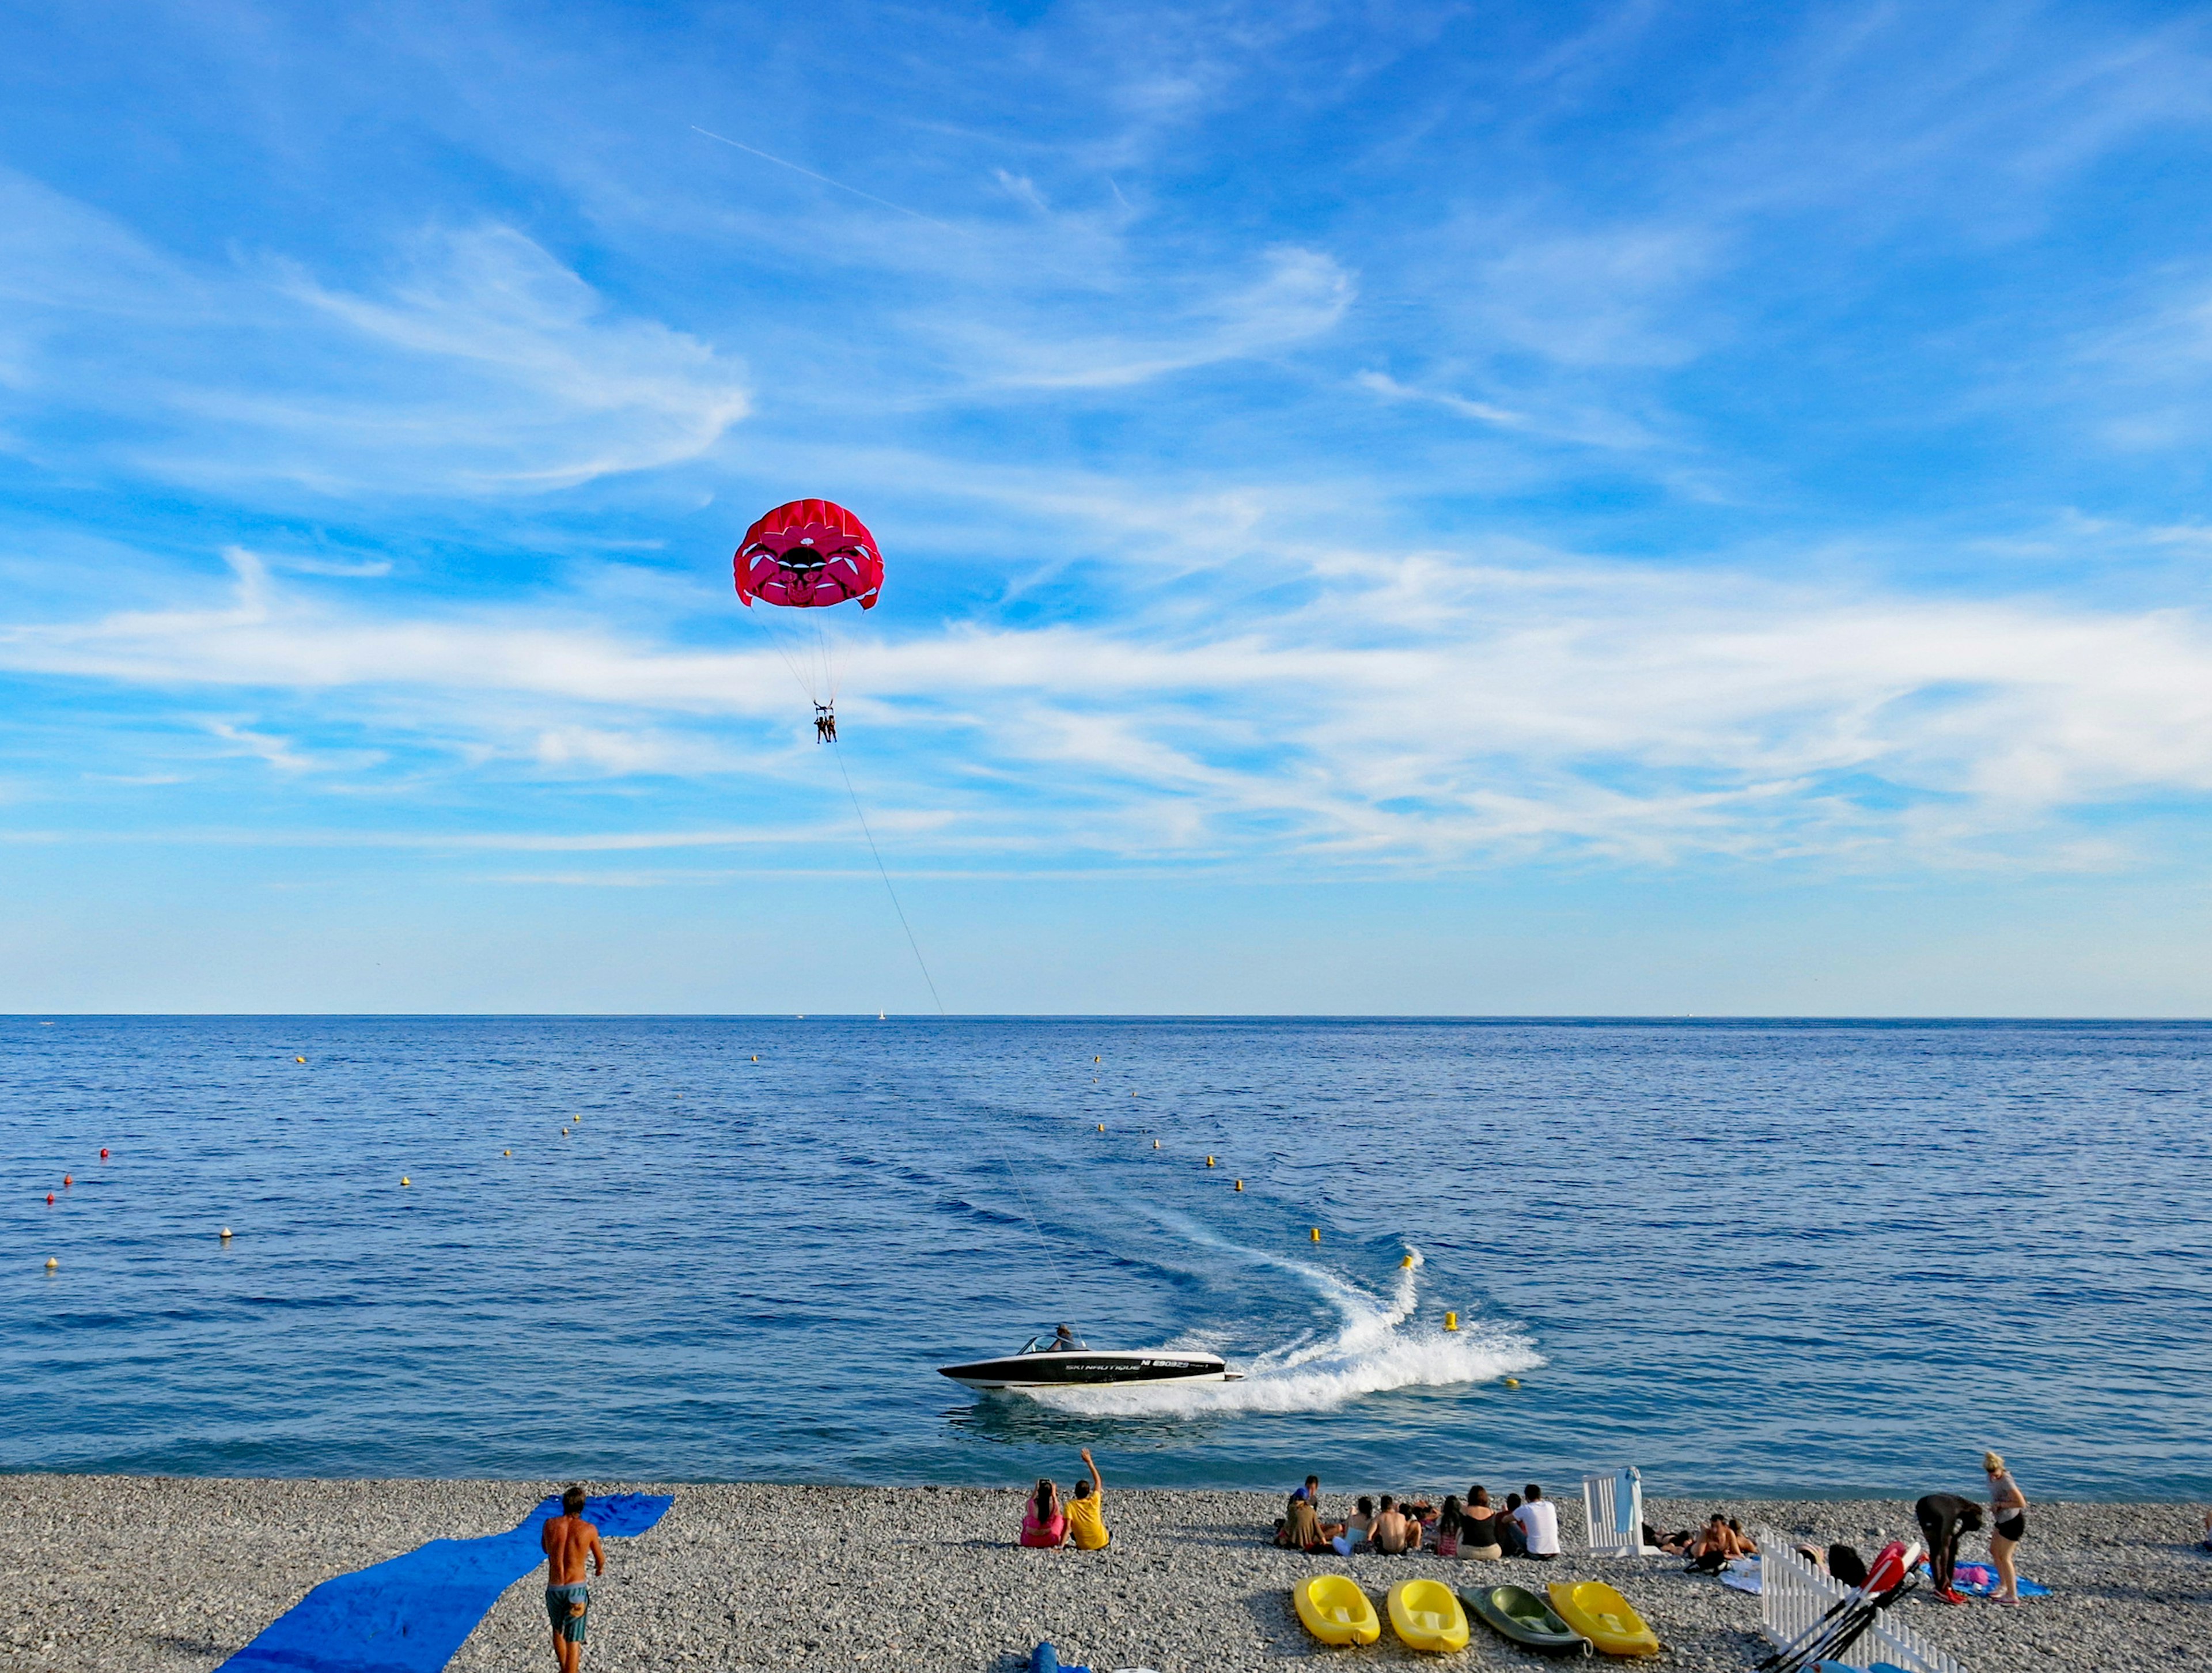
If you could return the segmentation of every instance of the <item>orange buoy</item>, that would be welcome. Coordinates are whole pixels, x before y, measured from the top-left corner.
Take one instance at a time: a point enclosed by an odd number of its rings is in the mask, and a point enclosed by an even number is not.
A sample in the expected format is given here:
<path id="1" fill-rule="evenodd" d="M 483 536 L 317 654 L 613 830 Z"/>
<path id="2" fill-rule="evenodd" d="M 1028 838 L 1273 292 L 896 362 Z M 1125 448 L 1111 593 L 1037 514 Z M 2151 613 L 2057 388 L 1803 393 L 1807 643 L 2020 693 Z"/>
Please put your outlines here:
<path id="1" fill-rule="evenodd" d="M 66 1172 L 63 1183 L 64 1189 L 68 1189 L 73 1185 L 73 1177 Z"/>
<path id="2" fill-rule="evenodd" d="M 51 1192 L 46 1196 L 46 1202 L 48 1206 L 52 1206 L 55 1202 L 55 1195 Z"/>

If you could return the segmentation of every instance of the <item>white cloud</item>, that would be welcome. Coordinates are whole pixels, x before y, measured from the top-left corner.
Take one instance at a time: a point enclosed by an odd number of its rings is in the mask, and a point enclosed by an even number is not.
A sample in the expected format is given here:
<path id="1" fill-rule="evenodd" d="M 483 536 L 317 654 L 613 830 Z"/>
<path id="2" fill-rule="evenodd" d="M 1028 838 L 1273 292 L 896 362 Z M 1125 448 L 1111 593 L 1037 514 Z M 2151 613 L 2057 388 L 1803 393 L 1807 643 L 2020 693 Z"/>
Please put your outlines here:
<path id="1" fill-rule="evenodd" d="M 1658 574 L 1562 558 L 1330 549 L 1285 556 L 1311 571 L 1309 603 L 1247 619 L 1229 585 L 1204 624 L 1137 618 L 1109 627 L 967 628 L 898 640 L 856 630 L 847 653 L 847 726 L 887 740 L 884 820 L 943 849 L 1375 865 L 1465 863 L 1574 851 L 1653 864 L 1697 853 L 1883 863 L 2116 864 L 2127 852 L 2072 823 L 2075 814 L 2140 800 L 2212 796 L 2212 629 L 2191 613 L 2102 611 L 1782 585 L 1727 573 Z M 507 611 L 379 617 L 295 592 L 240 553 L 232 599 L 202 607 L 0 630 L 0 666 L 136 685 L 296 693 L 283 733 L 224 721 L 216 733 L 294 772 L 340 757 L 296 740 L 333 702 L 384 744 L 445 748 L 461 763 L 526 758 L 557 771 L 707 777 L 761 760 L 700 744 L 669 721 L 740 717 L 795 730 L 786 678 L 767 651 L 691 651 L 623 624 Z M 1019 803 L 986 793 L 1018 782 Z"/>
<path id="2" fill-rule="evenodd" d="M 0 216 L 11 216 L 11 237 L 0 245 L 0 387 L 20 408 L 12 444 L 17 452 L 43 453 L 43 420 L 90 407 L 126 418 L 131 462 L 164 478 L 227 488 L 281 480 L 338 494 L 511 496 L 697 458 L 749 411 L 743 377 L 708 344 L 653 320 L 626 317 L 536 243 L 499 223 L 420 234 L 386 285 L 345 289 L 322 283 L 295 262 L 249 260 L 234 268 L 203 270 L 156 250 L 109 219 L 22 179 L 0 171 Z"/>
<path id="3" fill-rule="evenodd" d="M 932 325 L 957 342 L 984 381 L 1004 386 L 1036 389 L 1106 389 L 1127 387 L 1199 367 L 1279 353 L 1325 334 L 1340 321 L 1357 292 L 1352 277 L 1328 254 L 1286 246 L 1268 252 L 1263 276 L 1253 283 L 1161 309 L 1161 323 L 1137 329 L 1102 332 L 1053 329 L 1040 322 L 1022 332 L 971 313 Z"/>

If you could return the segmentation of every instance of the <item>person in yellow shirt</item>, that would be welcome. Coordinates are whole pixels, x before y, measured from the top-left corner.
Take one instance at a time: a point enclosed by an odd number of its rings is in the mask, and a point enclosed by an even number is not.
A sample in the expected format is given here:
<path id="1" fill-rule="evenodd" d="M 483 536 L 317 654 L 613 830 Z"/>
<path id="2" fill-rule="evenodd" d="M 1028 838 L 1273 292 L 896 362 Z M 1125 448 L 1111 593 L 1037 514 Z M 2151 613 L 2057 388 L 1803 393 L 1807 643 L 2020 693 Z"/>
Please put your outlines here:
<path id="1" fill-rule="evenodd" d="M 1078 1481 L 1065 1512 L 1071 1542 L 1082 1550 L 1097 1550 L 1106 1548 L 1110 1540 L 1103 1518 L 1103 1481 L 1088 1448 L 1080 1451 L 1080 1458 L 1089 1471 L 1089 1481 Z"/>

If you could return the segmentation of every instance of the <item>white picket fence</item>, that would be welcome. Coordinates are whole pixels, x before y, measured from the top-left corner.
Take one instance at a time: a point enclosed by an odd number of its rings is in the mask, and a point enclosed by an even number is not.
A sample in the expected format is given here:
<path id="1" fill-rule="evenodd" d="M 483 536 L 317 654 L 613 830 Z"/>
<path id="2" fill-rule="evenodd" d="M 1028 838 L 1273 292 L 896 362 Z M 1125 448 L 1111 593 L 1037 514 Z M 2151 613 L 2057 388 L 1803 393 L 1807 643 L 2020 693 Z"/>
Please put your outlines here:
<path id="1" fill-rule="evenodd" d="M 1799 1640 L 1850 1588 L 1813 1567 L 1771 1527 L 1759 1529 L 1761 1631 L 1778 1647 Z M 1893 1611 L 1883 1615 L 1841 1658 L 1846 1665 L 1863 1669 L 1884 1661 L 1911 1673 L 1965 1673 L 1960 1663 L 1895 1619 Z"/>

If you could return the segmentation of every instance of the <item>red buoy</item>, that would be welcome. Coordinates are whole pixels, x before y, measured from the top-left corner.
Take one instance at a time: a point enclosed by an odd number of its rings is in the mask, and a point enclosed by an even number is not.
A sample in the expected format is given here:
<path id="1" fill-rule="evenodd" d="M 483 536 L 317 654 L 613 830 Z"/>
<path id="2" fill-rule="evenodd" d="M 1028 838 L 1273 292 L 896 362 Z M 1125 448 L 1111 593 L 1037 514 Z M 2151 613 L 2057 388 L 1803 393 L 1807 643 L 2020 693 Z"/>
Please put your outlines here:
<path id="1" fill-rule="evenodd" d="M 50 1192 L 46 1196 L 46 1201 L 48 1206 L 53 1206 L 55 1200 L 53 1194 Z"/>
<path id="2" fill-rule="evenodd" d="M 102 1147 L 100 1153 L 101 1159 L 107 1159 L 109 1156 L 109 1152 L 107 1148 Z"/>
<path id="3" fill-rule="evenodd" d="M 73 1184 L 73 1177 L 65 1173 L 63 1183 L 65 1189 Z"/>

